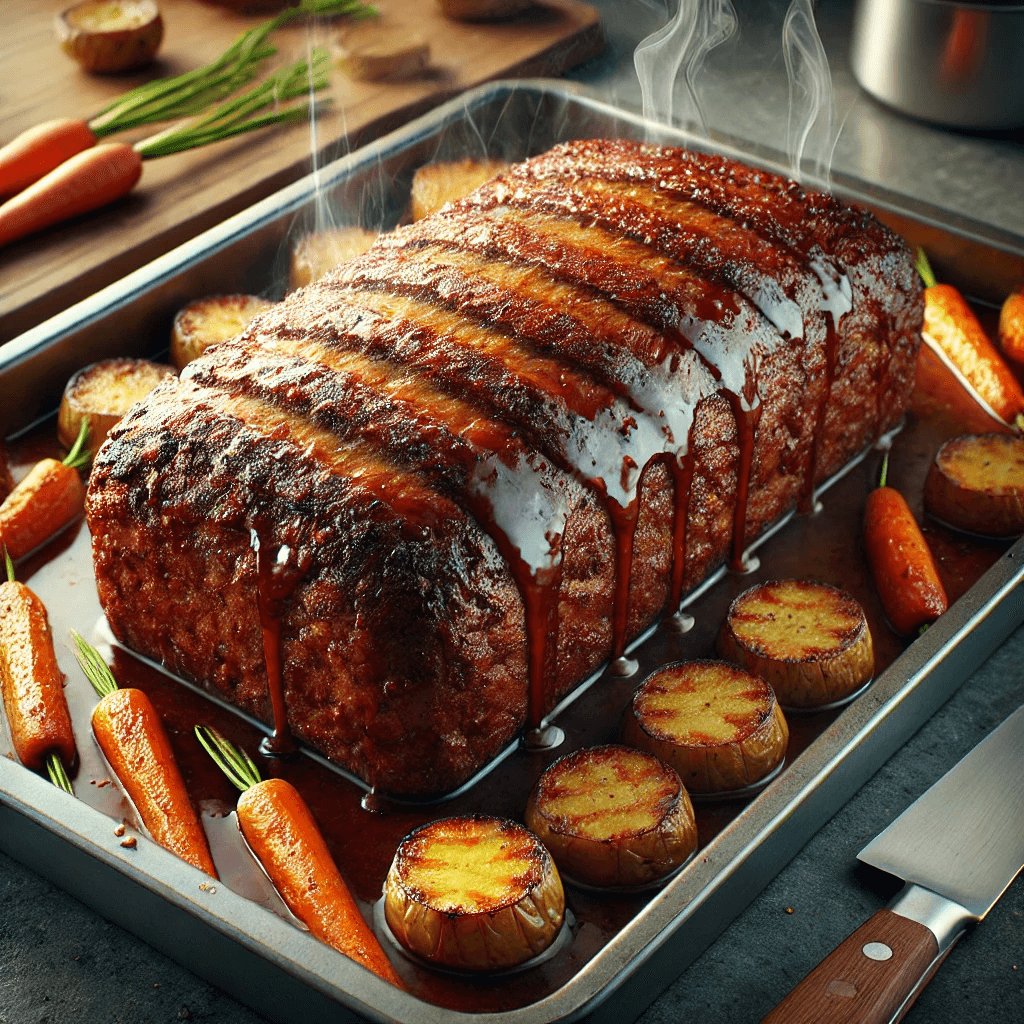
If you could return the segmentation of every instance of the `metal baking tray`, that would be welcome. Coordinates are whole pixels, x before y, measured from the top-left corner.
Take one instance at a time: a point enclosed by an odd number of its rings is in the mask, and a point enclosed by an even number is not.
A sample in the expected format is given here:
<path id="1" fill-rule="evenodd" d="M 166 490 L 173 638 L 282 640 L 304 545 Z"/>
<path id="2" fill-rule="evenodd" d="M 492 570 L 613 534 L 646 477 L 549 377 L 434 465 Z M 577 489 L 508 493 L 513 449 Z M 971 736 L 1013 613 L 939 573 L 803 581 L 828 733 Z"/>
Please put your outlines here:
<path id="1" fill-rule="evenodd" d="M 227 879 L 211 887 L 205 877 L 143 837 L 134 851 L 121 848 L 110 817 L 133 819 L 116 792 L 75 801 L 6 757 L 0 757 L 0 847 L 117 923 L 274 1020 L 470 1021 L 482 1013 L 507 1022 L 632 1020 L 716 937 L 834 812 L 911 736 L 1024 617 L 1024 541 L 996 547 L 935 534 L 934 541 L 964 570 L 963 595 L 922 637 L 905 646 L 886 627 L 858 551 L 860 509 L 877 470 L 879 452 L 870 451 L 825 493 L 817 515 L 791 518 L 756 552 L 761 564 L 754 575 L 723 574 L 688 606 L 695 623 L 685 634 L 657 626 L 631 651 L 642 667 L 630 681 L 601 676 L 556 716 L 568 742 L 552 752 L 516 750 L 466 792 L 442 807 L 398 808 L 391 818 L 361 811 L 355 786 L 331 774 L 344 814 L 365 814 L 349 832 L 392 831 L 396 844 L 410 822 L 474 810 L 520 818 L 526 791 L 547 763 L 570 748 L 613 739 L 628 695 L 649 670 L 666 661 L 706 654 L 730 599 L 758 579 L 802 575 L 842 584 L 864 603 L 883 670 L 863 694 L 843 709 L 791 717 L 792 740 L 785 770 L 757 796 L 698 806 L 701 841 L 696 857 L 663 887 L 639 894 L 567 892 L 576 924 L 565 950 L 511 979 L 424 981 L 431 972 L 399 964 L 418 994 L 400 992 L 298 929 L 267 896 Z M 432 160 L 466 156 L 521 158 L 568 138 L 607 136 L 645 137 L 684 145 L 694 140 L 597 101 L 566 83 L 537 81 L 483 86 L 297 183 L 0 348 L 0 436 L 23 432 L 52 414 L 68 376 L 85 363 L 117 354 L 152 355 L 164 349 L 175 310 L 197 296 L 238 291 L 280 295 L 289 241 L 302 232 L 336 223 L 388 228 L 402 217 L 414 168 Z M 926 243 L 944 277 L 992 299 L 1024 272 L 1024 240 L 969 224 L 850 181 L 840 181 L 835 191 L 870 207 L 913 241 Z M 19 573 L 40 595 L 49 609 L 69 692 L 87 687 L 63 638 L 71 626 L 96 638 L 101 635 L 86 532 L 79 524 Z M 956 425 L 911 419 L 894 443 L 891 476 L 918 496 L 932 451 Z M 357 893 L 366 903 L 380 865 L 363 868 L 341 856 L 343 871 L 357 873 Z M 778 155 L 721 144 L 715 150 L 778 170 Z M 146 684 L 173 702 L 179 685 L 142 666 Z M 89 790 L 85 761 L 96 754 L 85 752 L 75 788 Z M 230 714 L 210 703 L 210 715 Z M 77 725 L 83 712 L 72 699 Z M 10 747 L 0 732 L 0 754 Z"/>

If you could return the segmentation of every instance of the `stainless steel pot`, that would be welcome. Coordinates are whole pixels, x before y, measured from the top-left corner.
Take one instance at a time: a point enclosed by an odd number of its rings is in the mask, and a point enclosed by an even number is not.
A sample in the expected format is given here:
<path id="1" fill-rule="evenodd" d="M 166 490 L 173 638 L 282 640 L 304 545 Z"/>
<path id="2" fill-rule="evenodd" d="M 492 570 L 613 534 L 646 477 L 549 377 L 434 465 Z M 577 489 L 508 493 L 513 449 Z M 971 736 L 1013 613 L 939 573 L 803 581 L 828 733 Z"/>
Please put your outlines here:
<path id="1" fill-rule="evenodd" d="M 1024 126 L 1024 4 L 956 2 L 948 0 L 857 0 L 851 44 L 851 66 L 860 85 L 877 99 L 905 113 L 950 126 L 981 129 L 1006 129 Z"/>

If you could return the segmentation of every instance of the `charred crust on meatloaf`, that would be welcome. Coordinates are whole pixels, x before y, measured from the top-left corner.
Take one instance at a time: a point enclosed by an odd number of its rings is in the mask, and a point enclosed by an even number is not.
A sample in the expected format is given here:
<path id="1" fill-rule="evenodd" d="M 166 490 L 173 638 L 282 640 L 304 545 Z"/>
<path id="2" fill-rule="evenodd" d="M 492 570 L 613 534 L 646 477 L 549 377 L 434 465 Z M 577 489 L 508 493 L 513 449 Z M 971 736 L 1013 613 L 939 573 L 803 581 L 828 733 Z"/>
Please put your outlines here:
<path id="1" fill-rule="evenodd" d="M 101 600 L 120 639 L 266 719 L 269 715 L 248 531 L 256 522 L 274 544 L 310 549 L 310 568 L 289 603 L 283 629 L 289 719 L 296 734 L 384 791 L 426 795 L 452 789 L 510 740 L 525 718 L 526 642 L 521 594 L 495 543 L 497 511 L 481 497 L 481 473 L 517 472 L 563 504 L 551 550 L 562 560 L 554 667 L 542 688 L 545 709 L 609 655 L 615 587 L 614 535 L 606 501 L 573 446 L 598 418 L 623 437 L 658 418 L 630 388 L 664 367 L 678 386 L 689 373 L 693 474 L 687 513 L 684 591 L 694 587 L 728 556 L 737 529 L 751 539 L 796 503 L 807 479 L 822 480 L 899 419 L 910 392 L 924 300 L 906 245 L 868 214 L 774 176 L 715 157 L 629 142 L 571 142 L 515 167 L 436 216 L 382 238 L 373 249 L 267 311 L 237 339 L 211 350 L 121 423 L 99 455 L 90 490 L 89 513 Z M 625 632 L 634 637 L 661 612 L 668 595 L 675 497 L 673 479 L 660 455 L 643 466 Z M 747 353 L 731 399 L 707 383 L 732 357 L 719 349 L 695 351 L 686 327 L 712 322 Z M 742 402 L 756 421 L 745 521 L 738 522 Z M 681 454 L 683 438 L 671 438 L 666 450 Z"/>

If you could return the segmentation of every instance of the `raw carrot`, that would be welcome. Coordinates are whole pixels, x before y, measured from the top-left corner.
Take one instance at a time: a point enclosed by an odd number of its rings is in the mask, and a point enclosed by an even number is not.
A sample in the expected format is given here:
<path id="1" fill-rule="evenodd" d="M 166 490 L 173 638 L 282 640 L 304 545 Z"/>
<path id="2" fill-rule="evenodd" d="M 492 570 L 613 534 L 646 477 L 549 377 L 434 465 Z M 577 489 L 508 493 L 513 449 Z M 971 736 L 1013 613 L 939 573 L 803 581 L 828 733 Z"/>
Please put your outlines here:
<path id="1" fill-rule="evenodd" d="M 366 922 L 338 870 L 307 804 L 292 785 L 283 779 L 262 780 L 252 760 L 212 728 L 196 726 L 196 734 L 207 751 L 241 793 L 237 807 L 238 824 L 245 839 L 290 910 L 320 939 L 398 987 L 405 988 Z"/>
<path id="2" fill-rule="evenodd" d="M 9 728 L 17 757 L 22 764 L 34 770 L 47 767 L 52 780 L 71 793 L 64 766 L 71 766 L 77 752 L 68 708 L 64 692 L 64 676 L 57 664 L 47 613 L 43 603 L 31 589 L 15 580 L 13 564 L 5 552 L 7 580 L 0 584 L 0 688 Z"/>
<path id="3" fill-rule="evenodd" d="M 164 156 L 227 139 L 236 135 L 308 116 L 309 104 L 279 106 L 286 101 L 327 87 L 331 63 L 326 48 L 316 47 L 308 60 L 300 60 L 268 77 L 265 81 L 217 107 L 195 122 L 177 126 L 130 146 L 118 143 L 104 144 L 79 153 L 0 206 L 0 247 L 62 221 L 97 209 L 127 195 L 142 175 L 142 160 Z M 267 107 L 275 107 L 270 113 L 258 114 Z"/>
<path id="4" fill-rule="evenodd" d="M 15 195 L 76 154 L 94 146 L 97 140 L 87 122 L 78 119 L 62 118 L 48 121 L 27 130 L 0 149 L 0 199 Z"/>
<path id="5" fill-rule="evenodd" d="M 923 251 L 918 249 L 918 269 L 925 284 L 925 311 L 923 337 L 926 343 L 937 348 L 950 360 L 989 407 L 1009 425 L 1018 430 L 1024 430 L 1024 390 L 987 336 L 967 302 L 954 286 L 937 283 Z"/>
<path id="6" fill-rule="evenodd" d="M 177 76 L 146 82 L 114 100 L 88 120 L 58 119 L 27 129 L 0 150 L 0 199 L 16 194 L 76 154 L 94 146 L 99 139 L 117 133 L 160 122 L 174 121 L 196 115 L 229 96 L 251 81 L 267 59 L 277 52 L 267 39 L 273 31 L 296 17 L 347 15 L 361 17 L 373 14 L 373 10 L 356 0 L 300 0 L 271 19 L 244 32 L 212 63 Z"/>
<path id="7" fill-rule="evenodd" d="M 78 633 L 74 635 L 79 663 L 101 699 L 91 718 L 95 739 L 125 792 L 131 799 L 151 837 L 163 847 L 213 877 L 217 875 L 204 830 L 191 802 L 164 726 L 147 695 L 136 688 L 119 689 L 110 670 L 97 652 Z"/>
<path id="8" fill-rule="evenodd" d="M 935 620 L 948 609 L 948 599 L 929 548 L 907 503 L 899 491 L 886 485 L 888 455 L 883 464 L 880 486 L 870 493 L 865 506 L 864 543 L 875 584 L 886 615 L 896 632 L 902 635 L 909 635 Z"/>
<path id="9" fill-rule="evenodd" d="M 998 330 L 999 345 L 1004 355 L 1018 364 L 1024 364 L 1024 285 L 1020 285 L 1008 296 L 1002 305 Z"/>
<path id="10" fill-rule="evenodd" d="M 96 210 L 127 194 L 139 180 L 142 172 L 141 158 L 133 147 L 119 143 L 110 143 L 91 148 L 75 155 L 0 206 L 0 247 L 27 235 L 68 219 Z"/>
<path id="11" fill-rule="evenodd" d="M 63 462 L 48 458 L 36 464 L 26 477 L 14 488 L 0 506 L 0 540 L 13 560 L 17 561 L 34 550 L 80 515 L 84 506 L 85 487 L 77 470 L 88 462 L 91 453 L 85 448 L 88 426 L 85 422 L 75 444 Z"/>

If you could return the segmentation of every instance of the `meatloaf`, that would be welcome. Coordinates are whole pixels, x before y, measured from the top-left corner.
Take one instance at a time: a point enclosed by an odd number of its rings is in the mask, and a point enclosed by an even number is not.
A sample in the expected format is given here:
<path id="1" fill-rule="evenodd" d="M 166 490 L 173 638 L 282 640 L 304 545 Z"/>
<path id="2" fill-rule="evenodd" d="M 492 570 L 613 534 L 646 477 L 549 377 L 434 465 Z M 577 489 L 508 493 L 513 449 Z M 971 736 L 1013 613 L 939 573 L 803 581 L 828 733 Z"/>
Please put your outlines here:
<path id="1" fill-rule="evenodd" d="M 461 201 L 380 239 L 369 251 L 272 308 L 235 339 L 212 349 L 127 415 L 95 458 L 87 506 L 100 598 L 118 640 L 309 744 L 385 793 L 422 796 L 452 790 L 500 751 L 524 726 L 536 727 L 558 699 L 725 561 L 741 563 L 745 546 L 787 510 L 811 507 L 814 486 L 900 419 L 910 392 L 924 304 L 908 247 L 867 213 L 778 177 L 714 156 L 624 141 L 570 142 L 504 172 Z"/>

